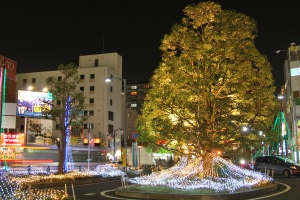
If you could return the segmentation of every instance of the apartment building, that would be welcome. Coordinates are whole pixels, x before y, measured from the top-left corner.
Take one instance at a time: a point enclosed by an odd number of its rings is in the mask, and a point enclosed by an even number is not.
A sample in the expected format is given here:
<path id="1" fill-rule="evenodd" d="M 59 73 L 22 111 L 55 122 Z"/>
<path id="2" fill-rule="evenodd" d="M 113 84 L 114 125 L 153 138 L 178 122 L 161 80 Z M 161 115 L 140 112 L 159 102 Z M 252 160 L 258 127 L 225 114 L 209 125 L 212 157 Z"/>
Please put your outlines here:
<path id="1" fill-rule="evenodd" d="M 82 91 L 86 99 L 86 108 L 83 112 L 84 115 L 89 116 L 83 127 L 83 134 L 79 135 L 72 135 L 71 140 L 71 146 L 78 147 L 87 147 L 88 137 L 92 138 L 96 148 L 102 149 L 106 151 L 107 157 L 112 157 L 114 151 L 116 157 L 121 157 L 121 151 L 124 122 L 123 111 L 124 107 L 122 89 L 122 57 L 117 53 L 106 53 L 104 54 L 84 55 L 79 57 L 78 74 L 80 78 L 80 82 L 77 89 Z M 40 71 L 42 72 L 22 73 L 17 75 L 17 90 L 27 91 L 29 87 L 33 92 L 41 92 L 47 87 L 45 80 L 49 77 L 54 77 L 58 80 L 62 78 L 60 71 Z M 25 132 L 25 144 L 27 145 L 36 144 L 37 141 L 27 128 L 29 119 L 26 117 L 17 117 L 17 129 L 21 132 Z M 46 121 L 41 119 L 41 123 L 46 124 L 46 134 L 50 137 L 59 137 L 58 125 L 51 121 Z M 110 83 L 104 82 L 107 77 L 113 78 Z M 40 142 L 40 139 L 38 145 L 52 145 L 45 142 Z M 59 105 L 61 102 L 53 100 L 55 105 Z M 116 133 L 114 139 L 110 136 L 115 133 Z"/>
<path id="2" fill-rule="evenodd" d="M 135 110 L 140 114 L 141 113 L 141 109 L 143 104 L 146 99 L 146 94 L 151 87 L 149 82 L 128 82 L 127 85 L 127 102 L 129 107 Z"/>

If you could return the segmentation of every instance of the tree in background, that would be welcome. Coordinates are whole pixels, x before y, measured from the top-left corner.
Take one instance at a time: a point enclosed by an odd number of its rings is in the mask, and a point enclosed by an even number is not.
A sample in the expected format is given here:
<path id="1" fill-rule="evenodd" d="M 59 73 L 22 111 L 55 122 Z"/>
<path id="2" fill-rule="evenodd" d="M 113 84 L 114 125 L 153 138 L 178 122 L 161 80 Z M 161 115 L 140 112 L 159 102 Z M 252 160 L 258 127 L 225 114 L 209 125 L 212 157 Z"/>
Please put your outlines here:
<path id="1" fill-rule="evenodd" d="M 180 24 L 175 24 L 172 28 L 170 34 L 165 35 L 160 47 L 162 51 L 162 61 L 149 81 L 152 87 L 149 91 L 142 109 L 142 113 L 138 118 L 137 123 L 139 135 L 139 141 L 148 143 L 153 150 L 159 147 L 171 148 L 183 154 L 187 153 L 202 157 L 207 152 L 218 150 L 232 152 L 253 147 L 259 148 L 263 139 L 257 132 L 261 131 L 270 134 L 277 104 L 274 94 L 275 88 L 270 65 L 266 57 L 257 50 L 254 43 L 257 33 L 257 26 L 254 20 L 243 14 L 227 10 L 222 10 L 219 4 L 211 2 L 200 2 L 199 4 L 186 6 L 184 10 L 185 16 Z M 249 131 L 243 132 L 243 127 L 247 127 Z"/>
<path id="2" fill-rule="evenodd" d="M 62 75 L 62 79 L 58 81 L 57 77 L 51 77 L 47 78 L 46 83 L 48 87 L 49 91 L 53 96 L 55 101 L 60 99 L 61 105 L 52 104 L 52 109 L 47 111 L 43 113 L 45 117 L 54 121 L 59 127 L 61 133 L 59 140 L 56 141 L 58 148 L 59 161 L 58 168 L 58 173 L 62 174 L 66 172 L 65 165 L 66 167 L 66 149 L 68 144 L 67 138 L 70 137 L 71 132 L 70 127 L 75 124 L 76 126 L 73 128 L 79 128 L 87 118 L 80 114 L 85 108 L 85 98 L 83 94 L 77 87 L 79 83 L 79 79 L 77 69 L 78 68 L 71 63 L 67 65 L 59 65 L 58 68 Z"/>

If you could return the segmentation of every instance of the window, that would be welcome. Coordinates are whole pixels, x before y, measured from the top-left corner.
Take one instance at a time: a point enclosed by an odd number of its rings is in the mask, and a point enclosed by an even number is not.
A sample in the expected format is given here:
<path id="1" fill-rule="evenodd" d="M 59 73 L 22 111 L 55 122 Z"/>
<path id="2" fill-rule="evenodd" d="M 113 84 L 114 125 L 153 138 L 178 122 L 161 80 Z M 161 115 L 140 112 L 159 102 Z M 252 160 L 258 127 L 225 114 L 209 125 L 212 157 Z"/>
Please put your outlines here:
<path id="1" fill-rule="evenodd" d="M 131 92 L 130 93 L 131 96 L 136 96 L 137 94 L 137 92 L 133 91 Z"/>
<path id="2" fill-rule="evenodd" d="M 300 105 L 300 99 L 299 96 L 300 98 L 299 91 L 293 91 L 293 100 L 295 101 L 296 105 Z"/>
<path id="3" fill-rule="evenodd" d="M 32 82 L 31 80 L 32 84 L 34 84 L 36 83 L 36 78 L 32 78 Z"/>
<path id="4" fill-rule="evenodd" d="M 27 83 L 27 79 L 23 79 L 23 85 L 26 85 Z"/>
<path id="5" fill-rule="evenodd" d="M 57 100 L 56 103 L 57 105 L 61 105 L 61 100 Z"/>
<path id="6" fill-rule="evenodd" d="M 87 124 L 84 124 L 84 129 L 93 129 L 93 124 L 89 123 L 85 123 Z"/>
<path id="7" fill-rule="evenodd" d="M 85 79 L 85 75 L 80 75 L 80 79 L 83 80 Z"/>
<path id="8" fill-rule="evenodd" d="M 150 86 L 151 85 L 148 84 L 144 85 L 144 88 L 150 88 Z"/>
<path id="9" fill-rule="evenodd" d="M 55 129 L 58 130 L 60 129 L 60 124 L 56 124 Z"/>
<path id="10" fill-rule="evenodd" d="M 95 74 L 90 74 L 90 79 L 95 79 Z"/>
<path id="11" fill-rule="evenodd" d="M 110 86 L 110 92 L 113 92 L 113 88 L 114 87 Z"/>
<path id="12" fill-rule="evenodd" d="M 24 125 L 20 125 L 20 130 L 24 130 Z"/>
<path id="13" fill-rule="evenodd" d="M 99 59 L 95 59 L 95 67 L 98 67 L 99 65 Z"/>
<path id="14" fill-rule="evenodd" d="M 108 125 L 108 132 L 109 134 L 113 134 L 113 125 L 109 124 Z"/>
<path id="15" fill-rule="evenodd" d="M 57 80 L 60 81 L 62 81 L 62 76 L 58 76 Z"/>
<path id="16" fill-rule="evenodd" d="M 94 91 L 94 86 L 90 86 L 90 91 Z"/>
<path id="17" fill-rule="evenodd" d="M 135 103 L 133 103 L 129 106 L 132 107 L 137 107 L 137 104 Z"/>
<path id="18" fill-rule="evenodd" d="M 109 111 L 108 114 L 108 119 L 112 121 L 114 120 L 114 113 L 111 111 Z"/>
<path id="19" fill-rule="evenodd" d="M 293 98 L 299 98 L 299 91 L 293 91 Z"/>
<path id="20" fill-rule="evenodd" d="M 94 103 L 94 98 L 90 98 L 89 101 L 89 103 Z"/>
<path id="21" fill-rule="evenodd" d="M 89 111 L 85 110 L 84 112 L 84 116 L 93 116 L 94 115 L 94 111 L 92 110 Z"/>
<path id="22" fill-rule="evenodd" d="M 84 87 L 80 87 L 80 91 L 84 92 Z"/>
<path id="23" fill-rule="evenodd" d="M 112 99 L 110 99 L 110 105 L 114 104 L 113 103 Z"/>

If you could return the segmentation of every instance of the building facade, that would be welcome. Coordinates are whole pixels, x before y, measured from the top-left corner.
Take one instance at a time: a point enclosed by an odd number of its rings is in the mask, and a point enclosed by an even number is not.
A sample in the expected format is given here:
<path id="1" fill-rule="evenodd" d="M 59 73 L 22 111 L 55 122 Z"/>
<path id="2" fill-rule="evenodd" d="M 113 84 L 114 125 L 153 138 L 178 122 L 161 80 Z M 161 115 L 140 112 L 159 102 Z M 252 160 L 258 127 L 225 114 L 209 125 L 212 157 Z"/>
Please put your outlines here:
<path id="1" fill-rule="evenodd" d="M 141 113 L 141 109 L 143 104 L 146 99 L 146 94 L 151 87 L 149 82 L 129 82 L 127 85 L 127 102 L 129 107 L 135 110 L 139 113 Z"/>
<path id="2" fill-rule="evenodd" d="M 287 53 L 287 58 L 284 63 L 284 75 L 285 85 L 283 85 L 281 90 L 282 100 L 282 104 L 283 112 L 285 113 L 286 119 L 289 125 L 290 130 L 292 130 L 292 138 L 287 138 L 287 141 L 292 141 L 288 144 L 286 144 L 291 158 L 299 164 L 299 160 L 300 154 L 299 155 L 300 141 L 300 84 L 300 46 L 296 46 L 293 42 L 291 45 L 286 51 Z M 285 135 L 285 133 L 282 134 Z"/>
<path id="3" fill-rule="evenodd" d="M 83 148 L 87 148 L 88 138 L 95 144 L 95 148 L 105 153 L 108 159 L 121 158 L 121 150 L 124 119 L 122 113 L 123 113 L 122 76 L 122 57 L 116 53 L 107 53 L 105 54 L 100 54 L 80 56 L 79 59 L 78 73 L 80 80 L 78 87 L 78 90 L 80 90 L 84 93 L 86 108 L 83 112 L 84 116 L 89 116 L 83 127 L 82 135 L 73 135 L 71 138 L 71 145 L 80 149 Z M 42 92 L 47 86 L 45 80 L 49 77 L 60 79 L 62 74 L 58 71 L 46 71 L 42 72 L 38 72 L 17 74 L 17 90 L 27 91 L 29 87 L 33 92 Z M 21 132 L 25 132 L 25 145 L 37 145 L 36 140 L 28 130 L 28 118 L 22 117 L 17 117 L 17 129 Z M 40 122 L 47 124 L 45 136 L 46 135 L 58 138 L 60 133 L 55 122 L 46 122 L 45 120 Z M 106 84 L 105 79 L 108 77 L 115 77 L 112 82 Z M 54 100 L 54 105 L 59 106 L 59 101 Z M 45 142 L 44 142 L 44 145 L 52 145 Z M 115 137 L 110 137 L 114 134 L 115 132 Z M 42 142 L 37 143 L 42 145 Z"/>

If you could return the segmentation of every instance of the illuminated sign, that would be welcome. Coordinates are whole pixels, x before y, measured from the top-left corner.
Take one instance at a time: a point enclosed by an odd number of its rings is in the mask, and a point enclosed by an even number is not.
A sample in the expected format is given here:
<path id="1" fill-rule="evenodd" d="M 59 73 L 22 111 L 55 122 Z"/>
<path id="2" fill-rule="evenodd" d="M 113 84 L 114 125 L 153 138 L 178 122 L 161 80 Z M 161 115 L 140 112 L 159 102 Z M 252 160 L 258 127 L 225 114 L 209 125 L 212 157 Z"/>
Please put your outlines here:
<path id="1" fill-rule="evenodd" d="M 46 112 L 52 109 L 52 105 L 53 97 L 51 93 L 37 92 L 18 90 L 18 91 L 17 111 L 16 115 L 18 116 L 22 116 L 36 118 L 42 118 L 43 116 L 43 112 Z"/>
<path id="2" fill-rule="evenodd" d="M 24 145 L 24 134 L 14 133 L 3 133 L 5 134 L 1 134 L 1 139 L 2 145 L 15 145 L 19 146 Z"/>
<path id="3" fill-rule="evenodd" d="M 1 63 L 0 61 L 1 64 L 5 63 L 5 68 L 7 71 L 7 76 L 6 78 L 11 80 L 16 81 L 16 73 L 17 65 L 16 61 L 14 61 L 10 59 L 0 55 L 0 59 Z"/>
<path id="4" fill-rule="evenodd" d="M 300 74 L 300 68 L 295 68 L 291 69 L 291 76 L 299 76 Z"/>

